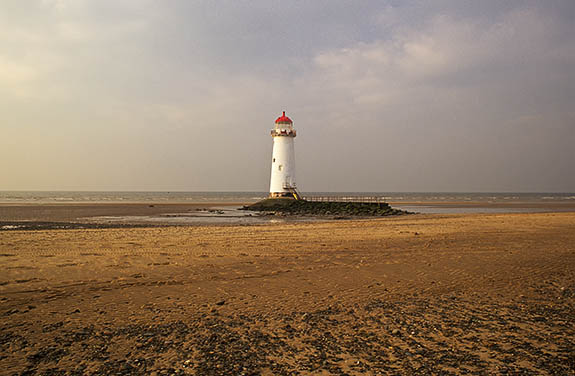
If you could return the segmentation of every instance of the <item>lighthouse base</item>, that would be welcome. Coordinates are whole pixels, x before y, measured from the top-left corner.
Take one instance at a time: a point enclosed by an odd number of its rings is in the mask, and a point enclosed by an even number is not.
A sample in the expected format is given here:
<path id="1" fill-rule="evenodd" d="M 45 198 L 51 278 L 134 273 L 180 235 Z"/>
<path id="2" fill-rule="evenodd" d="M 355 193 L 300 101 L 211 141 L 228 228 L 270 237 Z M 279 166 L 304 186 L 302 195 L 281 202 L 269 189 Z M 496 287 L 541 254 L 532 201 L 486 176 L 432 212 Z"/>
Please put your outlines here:
<path id="1" fill-rule="evenodd" d="M 293 188 L 286 192 L 270 192 L 269 197 L 270 198 L 286 198 L 290 199 L 301 200 L 303 199 L 299 192 L 294 188 Z"/>
<path id="2" fill-rule="evenodd" d="M 269 194 L 269 198 L 294 198 L 292 193 L 290 192 L 273 192 Z"/>

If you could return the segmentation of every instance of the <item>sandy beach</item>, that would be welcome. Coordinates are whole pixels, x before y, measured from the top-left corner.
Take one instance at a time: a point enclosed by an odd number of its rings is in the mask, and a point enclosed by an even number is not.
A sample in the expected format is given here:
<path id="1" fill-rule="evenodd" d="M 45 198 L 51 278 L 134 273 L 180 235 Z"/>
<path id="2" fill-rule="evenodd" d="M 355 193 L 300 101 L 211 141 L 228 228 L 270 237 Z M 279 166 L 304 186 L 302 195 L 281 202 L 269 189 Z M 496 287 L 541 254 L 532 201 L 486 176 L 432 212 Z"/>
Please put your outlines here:
<path id="1" fill-rule="evenodd" d="M 10 375 L 56 374 L 131 375 L 243 374 L 247 375 L 346 374 L 574 374 L 575 368 L 575 213 L 532 213 L 518 214 L 414 215 L 381 219 L 272 224 L 252 226 L 205 226 L 91 229 L 0 232 L 0 340 L 0 373 Z"/>

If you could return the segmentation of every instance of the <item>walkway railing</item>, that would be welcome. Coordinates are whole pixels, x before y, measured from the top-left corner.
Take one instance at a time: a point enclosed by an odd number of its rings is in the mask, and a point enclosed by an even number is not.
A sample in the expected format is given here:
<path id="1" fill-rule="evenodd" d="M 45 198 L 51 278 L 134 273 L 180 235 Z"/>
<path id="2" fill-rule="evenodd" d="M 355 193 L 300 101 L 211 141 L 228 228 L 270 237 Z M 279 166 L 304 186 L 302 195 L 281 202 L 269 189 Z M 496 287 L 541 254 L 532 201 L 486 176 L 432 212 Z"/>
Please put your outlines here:
<path id="1" fill-rule="evenodd" d="M 368 203 L 385 203 L 386 201 L 385 197 L 381 196 L 304 196 L 303 199 L 307 201 L 318 202 L 345 202 Z"/>

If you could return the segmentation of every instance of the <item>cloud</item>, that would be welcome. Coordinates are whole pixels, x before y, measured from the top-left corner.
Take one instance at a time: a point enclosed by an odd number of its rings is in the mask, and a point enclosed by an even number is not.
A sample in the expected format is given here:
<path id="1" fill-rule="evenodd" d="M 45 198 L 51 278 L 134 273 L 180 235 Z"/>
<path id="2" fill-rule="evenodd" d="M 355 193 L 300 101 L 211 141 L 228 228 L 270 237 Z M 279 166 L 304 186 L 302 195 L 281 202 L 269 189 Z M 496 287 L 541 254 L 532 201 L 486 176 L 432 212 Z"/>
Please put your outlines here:
<path id="1" fill-rule="evenodd" d="M 532 9 L 512 12 L 496 23 L 474 22 L 467 20 L 460 20 L 444 15 L 433 17 L 425 27 L 404 30 L 389 40 L 381 40 L 370 43 L 361 43 L 345 48 L 323 52 L 315 56 L 314 62 L 318 69 L 328 75 L 337 75 L 355 82 L 361 82 L 364 77 L 389 82 L 401 80 L 403 84 L 414 85 L 430 83 L 434 84 L 449 83 L 462 84 L 457 79 L 465 77 L 470 80 L 484 72 L 490 72 L 492 81 L 499 80 L 499 75 L 511 72 L 516 74 L 518 70 L 528 70 L 541 64 L 570 64 L 575 61 L 573 43 L 561 39 L 564 35 L 557 35 L 552 19 L 546 19 Z"/>
<path id="2" fill-rule="evenodd" d="M 353 180 L 366 182 L 371 191 L 405 189 L 405 185 L 396 183 L 396 177 L 401 177 L 412 189 L 443 190 L 568 190 L 575 181 L 567 174 L 573 155 L 568 145 L 575 140 L 572 110 L 574 103 L 574 80 L 568 66 L 575 65 L 574 30 L 567 31 L 557 17 L 539 9 L 527 7 L 513 9 L 493 19 L 459 18 L 444 14 L 429 17 L 425 23 L 408 27 L 404 25 L 390 38 L 320 52 L 313 59 L 313 69 L 300 83 L 300 92 L 305 87 L 314 94 L 309 99 L 319 108 L 330 112 L 320 127 L 327 132 L 334 131 L 346 142 L 341 143 L 326 135 L 335 145 L 329 158 L 322 158 L 319 164 L 341 166 L 347 171 L 353 171 L 354 164 L 367 172 Z M 349 190 L 358 189 L 342 174 L 331 178 L 335 187 L 347 186 Z M 554 165 L 553 169 L 544 171 L 546 162 Z M 341 153 L 342 149 L 354 149 L 354 153 Z M 541 179 L 532 176 L 541 169 Z M 314 185 L 321 185 L 310 173 Z M 565 38 L 569 32 L 574 39 Z"/>

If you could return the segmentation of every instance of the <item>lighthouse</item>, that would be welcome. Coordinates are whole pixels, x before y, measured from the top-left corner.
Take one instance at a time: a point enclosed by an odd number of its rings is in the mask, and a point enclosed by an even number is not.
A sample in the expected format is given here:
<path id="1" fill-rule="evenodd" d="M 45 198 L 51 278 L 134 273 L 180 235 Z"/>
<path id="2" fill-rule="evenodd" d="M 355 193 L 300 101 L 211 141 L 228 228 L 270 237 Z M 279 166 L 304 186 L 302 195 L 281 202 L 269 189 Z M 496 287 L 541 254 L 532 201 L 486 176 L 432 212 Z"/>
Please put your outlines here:
<path id="1" fill-rule="evenodd" d="M 302 199 L 296 188 L 295 171 L 295 163 L 294 140 L 296 133 L 291 119 L 285 115 L 285 110 L 282 115 L 276 119 L 274 129 L 270 132 L 273 139 L 273 146 L 270 185 L 270 198 L 287 198 Z"/>

